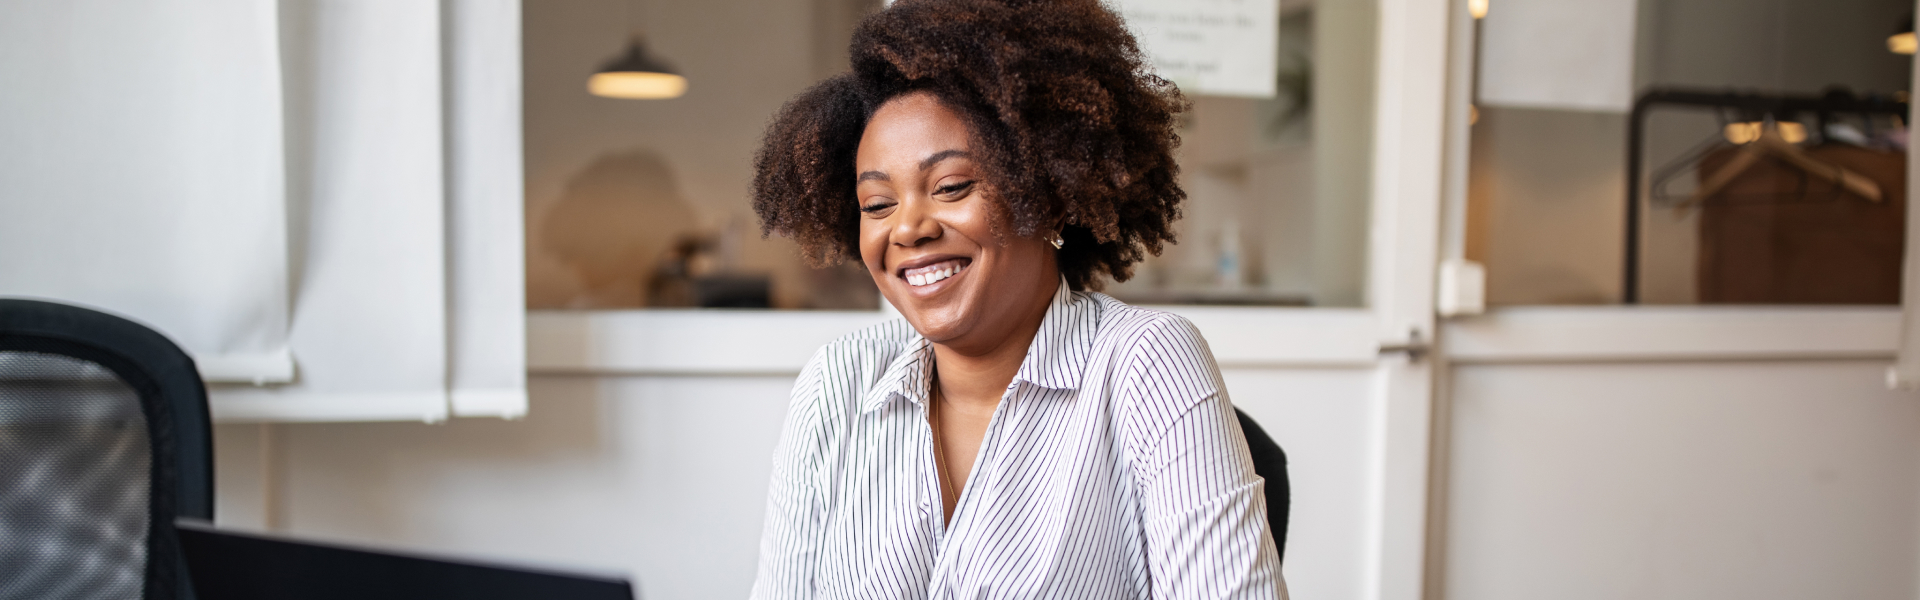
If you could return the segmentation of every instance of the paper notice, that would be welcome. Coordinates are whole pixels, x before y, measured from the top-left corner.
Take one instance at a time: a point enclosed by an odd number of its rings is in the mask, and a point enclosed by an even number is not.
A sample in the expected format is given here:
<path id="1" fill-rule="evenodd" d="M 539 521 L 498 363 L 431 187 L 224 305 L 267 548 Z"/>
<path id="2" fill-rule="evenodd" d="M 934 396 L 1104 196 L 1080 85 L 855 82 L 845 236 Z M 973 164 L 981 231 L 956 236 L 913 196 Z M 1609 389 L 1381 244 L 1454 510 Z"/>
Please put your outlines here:
<path id="1" fill-rule="evenodd" d="M 1278 0 L 1112 0 L 1112 6 L 1124 17 L 1158 75 L 1174 82 L 1187 94 L 1198 94 L 1269 98 L 1275 96 L 1279 15 Z"/>

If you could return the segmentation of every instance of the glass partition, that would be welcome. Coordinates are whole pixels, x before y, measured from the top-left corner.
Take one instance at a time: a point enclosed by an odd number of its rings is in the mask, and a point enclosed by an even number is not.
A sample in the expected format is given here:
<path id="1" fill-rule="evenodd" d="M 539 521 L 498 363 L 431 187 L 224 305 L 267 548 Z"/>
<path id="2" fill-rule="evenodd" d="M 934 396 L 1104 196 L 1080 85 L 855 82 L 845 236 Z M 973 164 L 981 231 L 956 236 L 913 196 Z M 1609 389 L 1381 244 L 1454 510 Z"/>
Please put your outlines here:
<path id="1" fill-rule="evenodd" d="M 1611 0 L 1553 4 L 1492 1 L 1477 27 L 1476 103 L 1469 164 L 1467 257 L 1486 265 L 1488 304 L 1897 304 L 1904 233 L 1906 122 L 1910 73 L 1913 2 L 1898 0 Z"/>
<path id="2" fill-rule="evenodd" d="M 1190 198 L 1178 227 L 1180 243 L 1138 267 L 1135 279 L 1110 288 L 1114 296 L 1134 303 L 1296 306 L 1362 306 L 1366 276 L 1375 63 L 1375 5 L 1372 1 L 1324 0 L 1282 4 L 1276 94 L 1271 99 L 1188 94 L 1194 105 L 1181 130 L 1182 183 Z"/>
<path id="3" fill-rule="evenodd" d="M 815 81 L 844 69 L 846 41 L 857 19 L 880 6 L 879 0 L 709 0 L 688 3 L 570 0 L 524 4 L 528 307 L 534 309 L 599 309 L 677 307 L 873 310 L 879 294 L 856 265 L 817 270 L 804 266 L 790 241 L 762 238 L 749 205 L 750 162 L 764 125 L 780 104 Z M 1182 181 L 1190 195 L 1176 246 L 1138 267 L 1134 279 L 1107 291 L 1136 303 L 1292 306 L 1359 306 L 1364 301 L 1373 109 L 1375 3 L 1370 0 L 1279 1 L 1278 64 L 1274 97 L 1232 97 L 1189 93 L 1194 108 L 1182 125 Z M 633 30 L 643 30 L 647 53 L 687 76 L 686 95 L 666 100 L 621 100 L 589 95 L 586 82 L 601 64 L 620 56 Z"/>

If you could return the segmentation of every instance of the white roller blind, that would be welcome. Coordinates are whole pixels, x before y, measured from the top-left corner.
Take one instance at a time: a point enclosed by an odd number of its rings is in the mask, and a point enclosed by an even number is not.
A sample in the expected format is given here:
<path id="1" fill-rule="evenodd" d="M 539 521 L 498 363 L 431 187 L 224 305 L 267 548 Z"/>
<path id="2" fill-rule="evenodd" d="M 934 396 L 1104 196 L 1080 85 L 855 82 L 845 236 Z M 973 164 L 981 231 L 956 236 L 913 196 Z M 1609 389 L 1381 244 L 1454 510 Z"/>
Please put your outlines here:
<path id="1" fill-rule="evenodd" d="M 439 3 L 434 0 L 283 0 L 281 4 L 288 136 L 288 205 L 295 232 L 291 346 L 300 369 L 295 383 L 286 386 L 217 388 L 210 390 L 217 419 L 444 419 L 448 413 L 446 398 L 447 345 Z"/>
<path id="2" fill-rule="evenodd" d="M 526 412 L 526 348 L 521 114 L 520 9 L 519 0 L 456 0 L 445 3 L 448 39 L 448 191 L 450 349 L 452 362 L 449 377 L 452 409 L 457 416 L 518 416 Z"/>
<path id="3" fill-rule="evenodd" d="M 0 295 L 34 297 L 92 306 L 130 317 L 161 330 L 190 352 L 211 380 L 275 381 L 289 379 L 287 269 L 280 73 L 275 3 L 250 0 L 10 0 L 0 3 Z"/>
<path id="4" fill-rule="evenodd" d="M 223 420 L 441 420 L 452 414 L 513 417 L 526 412 L 518 0 L 148 0 L 80 3 L 48 0 L 0 4 L 0 293 L 99 306 L 144 320 L 192 350 L 211 381 L 281 382 L 268 385 L 211 385 L 213 416 Z"/>

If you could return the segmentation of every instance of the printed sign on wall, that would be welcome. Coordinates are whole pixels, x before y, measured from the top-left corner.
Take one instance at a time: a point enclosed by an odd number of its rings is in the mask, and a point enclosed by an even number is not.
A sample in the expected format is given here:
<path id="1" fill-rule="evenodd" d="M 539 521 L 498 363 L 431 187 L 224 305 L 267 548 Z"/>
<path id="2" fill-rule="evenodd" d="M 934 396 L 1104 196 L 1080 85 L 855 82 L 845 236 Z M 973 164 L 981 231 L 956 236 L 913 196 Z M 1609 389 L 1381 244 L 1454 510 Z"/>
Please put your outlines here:
<path id="1" fill-rule="evenodd" d="M 1269 98 L 1276 94 L 1278 27 L 1278 0 L 1112 0 L 1112 5 L 1123 16 L 1160 76 L 1173 81 L 1188 95 L 1198 94 Z"/>

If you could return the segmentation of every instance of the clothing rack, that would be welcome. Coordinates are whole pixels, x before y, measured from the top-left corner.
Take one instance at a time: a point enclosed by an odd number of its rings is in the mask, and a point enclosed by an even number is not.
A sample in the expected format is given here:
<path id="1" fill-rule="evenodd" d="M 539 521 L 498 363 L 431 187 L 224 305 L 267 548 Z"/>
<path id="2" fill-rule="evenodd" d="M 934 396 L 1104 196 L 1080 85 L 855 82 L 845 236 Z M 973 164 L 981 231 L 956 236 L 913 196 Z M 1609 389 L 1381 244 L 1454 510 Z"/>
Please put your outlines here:
<path id="1" fill-rule="evenodd" d="M 1815 113 L 1823 136 L 1828 114 L 1883 114 L 1908 119 L 1910 110 L 1907 102 L 1882 95 L 1857 96 L 1845 90 L 1833 90 L 1821 96 L 1797 96 L 1734 92 L 1709 92 L 1673 89 L 1655 89 L 1642 94 L 1632 106 L 1629 125 L 1627 176 L 1626 235 L 1624 251 L 1622 297 L 1624 304 L 1639 303 L 1641 183 L 1645 170 L 1643 166 L 1646 122 L 1649 114 L 1659 107 L 1682 107 L 1732 109 L 1740 111 L 1743 117 L 1758 121 L 1769 116 L 1782 122 L 1804 113 Z"/>

